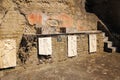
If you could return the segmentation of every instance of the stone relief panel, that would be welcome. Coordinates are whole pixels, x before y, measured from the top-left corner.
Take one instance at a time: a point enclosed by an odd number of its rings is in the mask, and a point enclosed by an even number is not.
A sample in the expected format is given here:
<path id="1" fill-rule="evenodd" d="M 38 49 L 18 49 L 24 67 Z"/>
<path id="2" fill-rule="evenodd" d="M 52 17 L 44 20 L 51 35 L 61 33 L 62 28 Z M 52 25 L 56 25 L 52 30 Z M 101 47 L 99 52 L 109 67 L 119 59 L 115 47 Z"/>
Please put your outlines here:
<path id="1" fill-rule="evenodd" d="M 97 38 L 96 34 L 89 34 L 89 52 L 92 53 L 97 51 Z"/>
<path id="2" fill-rule="evenodd" d="M 0 40 L 0 68 L 4 68 L 15 67 L 16 65 L 16 40 L 12 39 L 2 39 L 4 40 Z"/>
<path id="3" fill-rule="evenodd" d="M 39 47 L 39 55 L 52 55 L 52 41 L 51 37 L 43 37 L 45 38 L 40 38 L 38 39 Z"/>
<path id="4" fill-rule="evenodd" d="M 69 35 L 68 38 L 68 57 L 72 57 L 77 55 L 77 36 L 75 35 Z"/>

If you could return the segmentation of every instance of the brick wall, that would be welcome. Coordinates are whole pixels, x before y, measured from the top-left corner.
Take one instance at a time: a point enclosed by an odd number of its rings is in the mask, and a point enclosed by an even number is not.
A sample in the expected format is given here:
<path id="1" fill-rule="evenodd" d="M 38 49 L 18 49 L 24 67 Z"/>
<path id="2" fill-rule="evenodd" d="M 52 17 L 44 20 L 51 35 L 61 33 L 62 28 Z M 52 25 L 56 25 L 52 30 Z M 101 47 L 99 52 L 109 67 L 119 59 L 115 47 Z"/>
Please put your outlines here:
<path id="1" fill-rule="evenodd" d="M 62 61 L 68 58 L 67 53 L 68 55 L 68 50 L 67 52 L 68 48 L 68 41 L 67 37 L 68 39 L 67 35 L 60 35 L 58 36 L 52 36 L 52 49 L 53 53 L 52 57 L 53 55 L 53 60 L 56 61 Z M 89 39 L 88 35 L 90 34 L 81 34 L 77 35 L 77 53 L 78 55 L 76 56 L 82 56 L 89 55 L 89 40 L 87 39 Z M 94 53 L 98 53 L 96 54 L 103 52 L 104 51 L 103 48 L 104 48 L 103 35 L 102 33 L 95 34 L 97 35 L 97 51 Z"/>
<path id="2" fill-rule="evenodd" d="M 78 35 L 77 38 L 77 48 L 78 56 L 81 55 L 87 54 L 88 52 L 89 47 L 88 46 L 89 42 L 88 44 L 88 34 L 80 34 L 82 35 Z"/>
<path id="3" fill-rule="evenodd" d="M 104 51 L 104 40 L 103 42 L 104 38 L 103 33 L 99 33 L 98 35 L 97 33 L 97 45 L 98 53 L 100 53 Z"/>
<path id="4" fill-rule="evenodd" d="M 68 34 L 64 34 L 66 35 L 54 35 L 50 36 L 52 37 L 52 56 L 53 62 L 58 62 L 63 61 L 67 59 L 68 59 Z M 77 36 L 77 56 L 75 57 L 85 57 L 86 55 L 90 55 L 89 52 L 89 35 L 88 33 L 85 33 L 81 34 L 75 34 L 73 35 Z M 96 33 L 97 39 L 97 46 L 96 44 L 97 48 L 97 51 L 94 53 L 98 54 L 103 52 L 104 45 L 103 38 L 104 38 L 103 33 Z M 26 64 L 36 64 L 38 63 L 38 59 L 37 55 L 38 53 L 37 49 L 33 48 L 30 52 L 30 54 L 29 61 L 28 59 Z"/>
<path id="5" fill-rule="evenodd" d="M 53 56 L 53 60 L 56 61 L 61 61 L 66 59 L 67 57 L 67 36 L 63 35 L 61 36 L 56 36 L 52 37 L 52 46 Z"/>
<path id="6" fill-rule="evenodd" d="M 24 32 L 25 22 L 25 18 L 21 15 L 20 15 L 18 11 L 15 11 L 11 9 L 12 10 L 8 11 L 5 17 L 2 22 L 0 30 L 1 34 L 0 35 L 0 39 L 5 39 L 3 38 L 8 39 L 10 39 L 11 38 L 16 40 L 17 42 L 17 49 L 19 46 L 19 44 L 21 40 L 22 35 Z"/>
<path id="7" fill-rule="evenodd" d="M 85 8 L 84 9 L 83 2 L 81 5 L 81 1 L 85 2 L 83 1 L 85 0 L 79 0 L 80 6 L 76 6 L 76 4 L 75 0 L 35 0 L 31 0 L 27 2 L 25 1 L 27 0 L 20 1 L 22 0 L 3 0 L 3 5 L 1 2 L 0 5 L 1 3 L 0 9 L 1 7 L 1 6 L 5 8 L 6 13 L 5 14 L 3 9 L 3 13 L 0 13 L 0 39 L 15 39 L 17 42 L 17 49 L 19 48 L 19 44 L 22 36 L 25 32 L 26 29 L 26 33 L 30 34 L 33 32 L 35 35 L 35 25 L 38 25 L 38 27 L 44 27 L 45 31 L 45 33 L 49 33 L 49 34 L 54 33 L 53 29 L 50 33 L 48 27 L 54 26 L 58 28 L 56 30 L 60 27 L 65 27 L 67 28 L 66 31 L 69 32 L 85 31 L 92 30 L 96 30 L 97 28 L 97 22 L 98 18 L 93 14 L 88 13 L 84 12 Z M 53 45 L 53 58 L 58 61 L 61 61 L 67 58 L 67 36 L 65 35 L 61 35 L 63 36 L 54 36 L 52 37 Z M 88 35 L 82 34 L 84 35 L 77 35 L 78 37 L 78 42 L 77 40 L 78 46 L 78 53 L 79 55 L 88 53 Z M 98 42 L 97 46 L 98 48 L 98 52 L 103 51 L 103 38 L 102 34 L 98 34 L 97 36 Z M 62 39 L 61 41 L 58 39 Z"/>

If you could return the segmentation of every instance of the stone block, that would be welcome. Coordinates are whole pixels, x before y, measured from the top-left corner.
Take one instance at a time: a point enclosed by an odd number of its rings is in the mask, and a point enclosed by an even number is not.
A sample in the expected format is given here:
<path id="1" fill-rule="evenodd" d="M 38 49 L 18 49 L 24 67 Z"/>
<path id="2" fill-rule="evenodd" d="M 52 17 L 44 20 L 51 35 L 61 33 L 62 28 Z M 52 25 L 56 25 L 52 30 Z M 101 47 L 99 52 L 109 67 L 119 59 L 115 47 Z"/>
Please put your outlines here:
<path id="1" fill-rule="evenodd" d="M 4 68 L 15 67 L 16 65 L 16 40 L 12 39 L 2 39 L 4 40 L 0 40 L 0 68 Z"/>

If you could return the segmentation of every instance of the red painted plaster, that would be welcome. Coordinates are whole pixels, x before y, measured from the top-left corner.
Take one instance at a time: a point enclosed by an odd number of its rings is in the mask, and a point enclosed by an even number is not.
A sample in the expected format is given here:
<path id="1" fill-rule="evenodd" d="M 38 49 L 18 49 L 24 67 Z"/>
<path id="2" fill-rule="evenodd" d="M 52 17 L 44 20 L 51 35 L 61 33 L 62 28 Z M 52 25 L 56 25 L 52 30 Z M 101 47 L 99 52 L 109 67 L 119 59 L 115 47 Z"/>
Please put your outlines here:
<path id="1" fill-rule="evenodd" d="M 55 19 L 59 21 L 60 21 L 60 25 L 58 26 L 63 27 L 73 27 L 73 19 L 72 18 L 69 14 L 63 13 L 60 14 L 51 16 L 50 19 Z M 30 13 L 32 14 L 28 14 L 27 17 L 28 20 L 31 25 L 36 24 L 42 24 L 43 22 L 42 21 L 46 22 L 42 19 L 45 17 L 41 15 L 43 14 L 37 13 Z"/>
<path id="2" fill-rule="evenodd" d="M 84 31 L 88 30 L 86 26 L 83 26 L 81 22 L 83 21 L 79 20 L 77 22 L 77 29 L 80 31 Z"/>
<path id="3" fill-rule="evenodd" d="M 60 27 L 72 27 L 73 25 L 73 20 L 71 16 L 67 14 L 63 13 L 57 15 L 55 15 L 50 18 L 55 19 L 61 22 Z"/>
<path id="4" fill-rule="evenodd" d="M 42 22 L 42 17 L 40 13 L 30 13 L 32 14 L 28 14 L 27 17 L 28 20 L 31 25 L 36 24 L 41 24 Z"/>

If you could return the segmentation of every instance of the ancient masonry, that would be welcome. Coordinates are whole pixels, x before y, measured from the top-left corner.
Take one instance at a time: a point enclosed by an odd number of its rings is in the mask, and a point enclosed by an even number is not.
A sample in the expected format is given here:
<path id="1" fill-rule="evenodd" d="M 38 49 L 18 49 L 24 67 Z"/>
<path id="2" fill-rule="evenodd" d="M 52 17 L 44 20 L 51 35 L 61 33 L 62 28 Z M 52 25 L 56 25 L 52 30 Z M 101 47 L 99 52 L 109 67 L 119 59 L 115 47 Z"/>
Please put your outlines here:
<path id="1" fill-rule="evenodd" d="M 80 1 L 74 0 L 1 0 L 0 3 L 0 67 L 1 69 L 5 68 L 14 67 L 21 64 L 22 61 L 22 63 L 31 64 L 35 64 L 39 62 L 37 61 L 41 61 L 38 63 L 43 63 L 45 59 L 49 59 L 55 62 L 61 61 L 66 59 L 70 57 L 78 56 L 78 57 L 86 55 L 89 53 L 99 53 L 103 51 L 104 44 L 103 42 L 104 36 L 102 32 L 97 30 L 97 22 L 99 19 L 93 14 L 87 13 L 85 10 L 85 0 L 78 0 Z"/>

